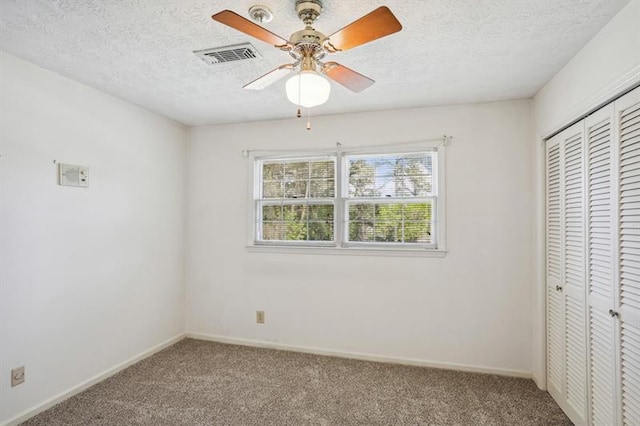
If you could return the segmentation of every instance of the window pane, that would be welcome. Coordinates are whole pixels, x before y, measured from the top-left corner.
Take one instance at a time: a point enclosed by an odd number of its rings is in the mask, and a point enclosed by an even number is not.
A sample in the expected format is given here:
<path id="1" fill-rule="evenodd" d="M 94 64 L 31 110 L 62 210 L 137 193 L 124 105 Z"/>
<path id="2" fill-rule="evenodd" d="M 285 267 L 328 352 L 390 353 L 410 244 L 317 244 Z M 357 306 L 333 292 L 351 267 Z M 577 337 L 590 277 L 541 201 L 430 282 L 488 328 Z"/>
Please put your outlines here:
<path id="1" fill-rule="evenodd" d="M 284 185 L 282 181 L 263 181 L 263 198 L 267 199 L 278 198 L 282 198 L 284 194 Z"/>
<path id="2" fill-rule="evenodd" d="M 289 162 L 285 163 L 285 178 L 287 181 L 292 180 L 307 179 L 309 176 L 309 161 L 303 161 L 301 162 Z"/>
<path id="3" fill-rule="evenodd" d="M 394 222 L 403 219 L 403 204 L 380 204 L 376 205 L 375 212 L 375 218 L 377 222 Z"/>
<path id="4" fill-rule="evenodd" d="M 431 203 L 413 203 L 411 204 L 406 204 L 404 212 L 405 220 L 408 221 L 424 221 L 431 222 Z"/>
<path id="5" fill-rule="evenodd" d="M 321 221 L 328 221 L 333 222 L 334 216 L 334 210 L 333 205 L 313 205 L 309 206 L 309 215 L 310 219 L 316 221 L 320 220 Z"/>
<path id="6" fill-rule="evenodd" d="M 403 189 L 405 196 L 424 196 L 432 193 L 433 156 L 430 154 L 428 155 L 414 155 L 405 157 L 402 166 Z"/>
<path id="7" fill-rule="evenodd" d="M 330 198 L 334 197 L 335 191 L 335 183 L 333 179 L 312 179 L 310 182 L 310 198 Z"/>
<path id="8" fill-rule="evenodd" d="M 283 205 L 284 217 L 284 221 L 289 222 L 293 222 L 300 221 L 307 216 L 308 206 L 306 205 Z"/>
<path id="9" fill-rule="evenodd" d="M 404 242 L 409 243 L 428 243 L 432 242 L 431 235 L 430 225 L 425 226 L 424 222 L 420 222 L 406 221 L 404 225 Z"/>
<path id="10" fill-rule="evenodd" d="M 348 166 L 349 184 L 349 197 L 370 197 L 375 196 L 375 166 L 373 162 L 362 159 L 358 159 L 356 160 L 349 160 Z"/>
<path id="11" fill-rule="evenodd" d="M 375 215 L 375 205 L 367 203 L 368 204 L 349 204 L 349 216 L 350 220 L 372 221 Z"/>
<path id="12" fill-rule="evenodd" d="M 374 242 L 374 223 L 371 221 L 349 221 L 349 241 L 366 242 Z"/>
<path id="13" fill-rule="evenodd" d="M 432 194 L 433 172 L 433 152 L 423 152 L 421 153 L 380 155 L 376 156 L 348 156 L 348 172 L 349 176 L 348 191 L 348 197 L 420 197 Z"/>
<path id="14" fill-rule="evenodd" d="M 291 199 L 312 198 L 335 198 L 335 159 L 323 159 L 295 160 L 270 160 L 262 162 L 262 173 L 261 177 L 262 187 L 262 199 L 270 199 L 287 198 Z"/>
<path id="15" fill-rule="evenodd" d="M 378 222 L 377 220 L 375 223 L 375 233 L 374 237 L 376 242 L 402 242 L 402 223 L 400 219 L 394 222 L 390 221 Z"/>
<path id="16" fill-rule="evenodd" d="M 263 180 L 282 180 L 284 175 L 284 163 L 263 163 Z"/>
<path id="17" fill-rule="evenodd" d="M 314 161 L 310 162 L 310 178 L 320 178 L 333 179 L 335 176 L 335 169 L 333 161 L 326 160 L 324 161 Z"/>
<path id="18" fill-rule="evenodd" d="M 285 223 L 285 231 L 284 240 L 303 241 L 307 240 L 307 223 L 298 221 L 289 221 Z"/>
<path id="19" fill-rule="evenodd" d="M 348 215 L 349 241 L 360 242 L 414 243 L 421 244 L 432 244 L 431 232 L 432 220 L 432 202 L 423 203 L 367 203 L 349 204 Z"/>
<path id="20" fill-rule="evenodd" d="M 261 240 L 283 240 L 283 231 L 284 229 L 283 222 L 277 222 L 263 221 L 262 228 L 262 233 Z"/>
<path id="21" fill-rule="evenodd" d="M 332 241 L 334 237 L 333 222 L 323 222 L 313 221 L 308 223 L 309 236 L 309 240 L 316 241 Z"/>
<path id="22" fill-rule="evenodd" d="M 309 184 L 308 180 L 295 180 L 293 181 L 289 181 L 285 182 L 285 198 L 308 198 L 309 194 L 308 193 Z"/>
<path id="23" fill-rule="evenodd" d="M 265 205 L 261 206 L 262 214 L 262 234 L 258 239 L 266 241 L 273 240 L 288 241 L 334 241 L 334 204 L 279 204 L 277 205 Z"/>
<path id="24" fill-rule="evenodd" d="M 263 210 L 262 216 L 264 221 L 278 221 L 282 220 L 283 214 L 281 205 L 267 205 L 269 206 L 263 206 L 262 212 Z"/>

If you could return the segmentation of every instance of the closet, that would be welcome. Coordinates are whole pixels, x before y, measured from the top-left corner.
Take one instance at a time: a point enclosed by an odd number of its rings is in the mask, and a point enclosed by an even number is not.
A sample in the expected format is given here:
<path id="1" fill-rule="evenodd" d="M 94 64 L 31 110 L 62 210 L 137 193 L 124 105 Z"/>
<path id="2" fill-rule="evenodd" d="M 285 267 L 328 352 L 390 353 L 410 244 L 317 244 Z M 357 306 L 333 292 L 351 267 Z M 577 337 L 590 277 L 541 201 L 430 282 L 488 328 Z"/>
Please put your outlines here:
<path id="1" fill-rule="evenodd" d="M 547 380 L 549 392 L 575 424 L 640 426 L 640 88 L 636 88 L 546 141 L 546 218 Z"/>

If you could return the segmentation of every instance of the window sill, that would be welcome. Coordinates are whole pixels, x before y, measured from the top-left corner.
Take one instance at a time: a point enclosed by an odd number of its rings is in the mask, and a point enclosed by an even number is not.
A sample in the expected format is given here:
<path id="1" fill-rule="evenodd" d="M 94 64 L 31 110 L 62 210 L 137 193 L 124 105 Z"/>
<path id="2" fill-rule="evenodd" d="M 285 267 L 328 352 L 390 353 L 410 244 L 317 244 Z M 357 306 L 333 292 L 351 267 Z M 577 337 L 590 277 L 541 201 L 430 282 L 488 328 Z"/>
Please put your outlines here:
<path id="1" fill-rule="evenodd" d="M 246 245 L 247 252 L 256 253 L 289 254 L 337 255 L 381 256 L 390 257 L 421 257 L 442 258 L 446 256 L 447 250 L 431 249 L 415 249 L 393 248 L 383 247 L 385 248 L 374 248 L 368 247 L 364 248 L 358 247 L 319 247 L 299 246 L 255 245 Z"/>

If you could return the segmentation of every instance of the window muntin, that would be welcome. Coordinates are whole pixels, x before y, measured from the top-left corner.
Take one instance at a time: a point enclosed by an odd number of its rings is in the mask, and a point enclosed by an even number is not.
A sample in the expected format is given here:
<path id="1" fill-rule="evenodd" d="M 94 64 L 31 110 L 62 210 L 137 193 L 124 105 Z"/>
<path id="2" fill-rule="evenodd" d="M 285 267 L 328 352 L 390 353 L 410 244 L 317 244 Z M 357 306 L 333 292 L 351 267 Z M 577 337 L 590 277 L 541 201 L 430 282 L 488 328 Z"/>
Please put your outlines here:
<path id="1" fill-rule="evenodd" d="M 437 147 L 405 152 L 339 153 L 331 155 L 290 158 L 256 158 L 254 171 L 257 175 L 254 188 L 255 212 L 254 244 L 349 247 L 438 249 L 436 216 L 442 213 L 438 205 L 438 167 L 439 152 Z"/>
<path id="2" fill-rule="evenodd" d="M 335 157 L 312 157 L 308 158 L 257 160 L 260 184 L 256 199 L 256 242 L 279 242 L 283 243 L 316 242 L 335 242 L 335 216 L 336 168 Z"/>

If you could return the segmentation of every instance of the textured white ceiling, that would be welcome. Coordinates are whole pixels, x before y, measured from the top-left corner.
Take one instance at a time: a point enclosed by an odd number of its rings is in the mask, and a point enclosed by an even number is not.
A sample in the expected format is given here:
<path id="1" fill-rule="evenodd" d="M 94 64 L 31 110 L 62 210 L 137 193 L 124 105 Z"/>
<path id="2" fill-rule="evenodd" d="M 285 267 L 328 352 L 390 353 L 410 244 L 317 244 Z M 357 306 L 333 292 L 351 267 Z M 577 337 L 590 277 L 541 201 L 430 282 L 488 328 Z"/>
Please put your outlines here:
<path id="1" fill-rule="evenodd" d="M 211 20 L 212 14 L 224 9 L 231 9 L 246 17 L 248 8 L 255 4 L 267 4 L 274 12 L 275 20 L 263 26 L 285 38 L 303 26 L 294 12 L 294 0 L 0 0 L 0 48 L 14 55 L 188 125 L 202 125 L 293 117 L 296 108 L 286 100 L 283 80 L 260 92 L 244 91 L 241 86 L 281 64 L 291 62 L 288 54 Z M 376 84 L 359 95 L 333 83 L 330 101 L 314 109 L 313 114 L 329 114 L 511 99 L 530 97 L 584 46 L 629 0 L 325 0 L 325 9 L 315 28 L 328 35 L 381 5 L 387 5 L 403 25 L 402 32 L 330 57 L 336 61 L 376 80 Z M 258 60 L 207 65 L 191 51 L 251 41 L 263 57 Z"/>

